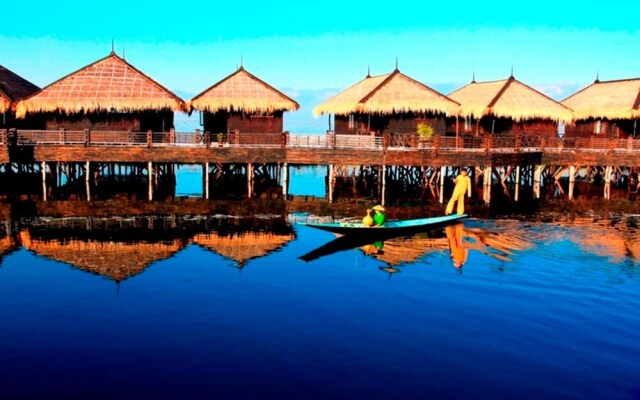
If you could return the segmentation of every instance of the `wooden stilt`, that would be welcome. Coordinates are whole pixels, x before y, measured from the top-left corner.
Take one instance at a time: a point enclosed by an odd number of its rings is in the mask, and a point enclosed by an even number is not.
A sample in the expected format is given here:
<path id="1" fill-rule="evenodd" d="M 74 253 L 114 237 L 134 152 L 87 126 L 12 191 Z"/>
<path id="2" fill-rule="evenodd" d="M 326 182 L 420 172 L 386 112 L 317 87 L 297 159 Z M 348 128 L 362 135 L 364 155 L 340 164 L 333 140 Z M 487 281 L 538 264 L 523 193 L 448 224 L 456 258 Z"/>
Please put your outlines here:
<path id="1" fill-rule="evenodd" d="M 447 167 L 445 166 L 441 166 L 440 169 L 440 176 L 439 189 L 440 187 L 439 194 L 439 203 L 442 204 L 444 203 L 444 184 L 447 172 Z"/>
<path id="2" fill-rule="evenodd" d="M 283 175 L 282 180 L 282 190 L 283 190 L 282 194 L 285 199 L 286 199 L 288 195 L 289 181 L 289 167 L 287 163 L 283 163 L 282 169 L 281 170 Z"/>
<path id="3" fill-rule="evenodd" d="M 575 180 L 576 172 L 576 168 L 574 165 L 570 165 L 572 166 L 569 166 L 569 182 L 568 197 L 570 201 L 574 198 Z"/>
<path id="4" fill-rule="evenodd" d="M 252 198 L 253 196 L 253 191 L 254 187 L 253 183 L 254 177 L 254 167 L 252 163 L 248 163 L 247 166 L 247 172 L 248 198 Z"/>
<path id="5" fill-rule="evenodd" d="M 90 183 L 90 175 L 91 177 L 90 168 L 90 162 L 86 160 L 85 167 L 85 180 L 86 196 L 86 200 L 89 201 L 91 200 Z"/>
<path id="6" fill-rule="evenodd" d="M 42 160 L 41 165 L 42 185 L 42 199 L 45 203 L 47 200 L 47 195 L 46 176 L 46 162 Z"/>
<path id="7" fill-rule="evenodd" d="M 541 187 L 540 182 L 541 184 L 542 169 L 542 165 L 535 165 L 534 169 L 533 184 L 533 191 L 534 197 L 535 199 L 539 199 L 541 194 L 541 190 L 540 192 Z"/>
<path id="8" fill-rule="evenodd" d="M 153 199 L 153 164 L 150 160 L 147 165 L 148 177 L 148 201 L 152 201 Z"/>
<path id="9" fill-rule="evenodd" d="M 520 179 L 520 165 L 516 166 L 515 175 L 515 186 L 514 201 L 517 202 L 519 201 L 519 197 Z"/>
<path id="10" fill-rule="evenodd" d="M 208 200 L 209 198 L 209 164 L 210 163 L 206 162 L 203 165 L 203 178 L 204 183 L 203 192 L 204 198 Z"/>
<path id="11" fill-rule="evenodd" d="M 483 199 L 486 205 L 489 205 L 491 200 L 491 196 L 492 174 L 492 165 L 487 165 L 484 170 L 483 177 Z"/>
<path id="12" fill-rule="evenodd" d="M 329 203 L 333 203 L 334 189 L 334 183 L 335 177 L 334 175 L 335 173 L 333 164 L 329 164 L 328 167 L 328 185 L 327 189 L 328 201 Z"/>
<path id="13" fill-rule="evenodd" d="M 381 195 L 381 205 L 384 206 L 386 201 L 386 165 L 382 165 L 381 169 L 382 173 L 382 183 L 380 197 Z"/>
<path id="14" fill-rule="evenodd" d="M 610 192 L 611 186 L 611 180 L 612 170 L 613 170 L 612 166 L 607 166 L 605 169 L 605 179 L 604 192 L 604 196 L 605 200 L 610 200 L 611 198 Z"/>

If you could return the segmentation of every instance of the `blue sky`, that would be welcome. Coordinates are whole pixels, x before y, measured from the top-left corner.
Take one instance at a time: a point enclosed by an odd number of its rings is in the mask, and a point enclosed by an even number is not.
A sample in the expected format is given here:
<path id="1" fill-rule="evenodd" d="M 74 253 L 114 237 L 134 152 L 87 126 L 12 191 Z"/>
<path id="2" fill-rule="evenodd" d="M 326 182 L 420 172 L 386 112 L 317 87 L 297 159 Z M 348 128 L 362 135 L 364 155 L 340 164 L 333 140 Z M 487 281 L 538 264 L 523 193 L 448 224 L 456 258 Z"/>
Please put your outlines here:
<path id="1" fill-rule="evenodd" d="M 602 80 L 640 77 L 640 29 L 637 21 L 640 5 L 634 2 L 581 2 L 541 1 L 524 5 L 520 2 L 341 2 L 329 0 L 315 3 L 297 1 L 267 2 L 187 2 L 183 4 L 156 2 L 151 5 L 116 0 L 109 2 L 11 2 L 3 6 L 0 28 L 0 64 L 42 87 L 108 54 L 113 39 L 117 53 L 125 52 L 128 61 L 170 89 L 188 99 L 234 71 L 242 59 L 247 70 L 294 97 L 302 97 L 303 109 L 297 119 L 307 121 L 307 114 L 315 103 L 363 78 L 369 66 L 373 75 L 392 71 L 397 57 L 401 71 L 445 94 L 469 82 L 474 72 L 478 81 L 507 78 L 513 65 L 515 77 L 557 99 L 561 99 L 593 81 L 598 72 Z"/>

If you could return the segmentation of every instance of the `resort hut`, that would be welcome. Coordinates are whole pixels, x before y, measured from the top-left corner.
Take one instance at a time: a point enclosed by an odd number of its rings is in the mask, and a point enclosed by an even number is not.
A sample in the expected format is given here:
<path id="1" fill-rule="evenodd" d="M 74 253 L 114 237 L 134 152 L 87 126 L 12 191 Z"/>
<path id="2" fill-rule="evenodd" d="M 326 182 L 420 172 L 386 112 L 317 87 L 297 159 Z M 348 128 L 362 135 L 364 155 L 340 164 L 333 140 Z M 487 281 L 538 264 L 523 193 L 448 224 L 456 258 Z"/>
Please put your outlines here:
<path id="1" fill-rule="evenodd" d="M 0 65 L 0 112 L 1 116 L 0 123 L 0 129 L 5 129 L 21 127 L 38 128 L 38 126 L 30 126 L 28 121 L 16 121 L 15 116 L 15 107 L 20 100 L 40 90 L 40 88 L 4 67 Z M 20 126 L 16 125 L 17 122 Z"/>
<path id="2" fill-rule="evenodd" d="M 75 130 L 88 129 L 102 131 L 131 131 L 135 132 L 146 131 L 165 132 L 173 128 L 174 111 L 186 111 L 186 105 L 183 100 L 131 65 L 112 51 L 111 54 L 49 85 L 33 95 L 19 102 L 17 106 L 17 118 L 23 118 L 28 114 L 44 114 L 46 121 L 46 129 L 63 129 Z"/>
<path id="3" fill-rule="evenodd" d="M 236 262 L 239 269 L 243 268 L 247 261 L 264 256 L 279 249 L 294 238 L 293 232 L 287 233 L 263 232 L 256 232 L 246 231 L 244 232 L 230 232 L 227 234 L 223 234 L 216 232 L 195 235 L 193 242 L 199 245 Z"/>
<path id="4" fill-rule="evenodd" d="M 193 98 L 190 102 L 191 109 L 202 111 L 202 124 L 204 131 L 214 134 L 222 133 L 224 134 L 235 131 L 242 133 L 283 133 L 283 111 L 296 111 L 300 107 L 298 103 L 284 94 L 252 74 L 240 66 L 238 70 L 207 89 Z"/>
<path id="5" fill-rule="evenodd" d="M 416 133 L 420 125 L 429 125 L 435 134 L 444 135 L 446 131 L 446 117 L 457 115 L 459 107 L 457 102 L 402 73 L 396 68 L 392 73 L 375 76 L 368 75 L 360 81 L 317 106 L 314 110 L 314 115 L 335 114 L 335 133 L 339 135 L 346 134 L 374 134 L 378 136 L 388 133 Z"/>
<path id="6" fill-rule="evenodd" d="M 572 110 L 538 91 L 515 79 L 512 74 L 508 79 L 494 81 L 478 82 L 474 80 L 469 84 L 449 94 L 449 97 L 461 104 L 460 116 L 464 119 L 460 131 L 462 135 L 482 136 L 491 134 L 556 136 L 558 132 L 558 123 L 568 124 L 572 122 L 573 118 Z"/>
<path id="7" fill-rule="evenodd" d="M 565 136 L 570 137 L 587 137 L 594 136 L 616 138 L 636 137 L 640 128 L 638 121 L 640 117 L 640 78 L 608 81 L 600 81 L 596 79 L 594 83 L 563 100 L 562 104 L 573 109 L 575 114 L 575 124 L 566 127 Z"/>
<path id="8" fill-rule="evenodd" d="M 71 239 L 67 240 L 47 240 L 33 237 L 28 230 L 20 231 L 21 246 L 37 254 L 53 260 L 69 264 L 84 271 L 107 277 L 112 280 L 118 282 L 140 273 L 153 262 L 169 258 L 185 246 L 184 240 L 178 239 L 168 242 L 146 242 L 132 243 L 109 241 Z"/>

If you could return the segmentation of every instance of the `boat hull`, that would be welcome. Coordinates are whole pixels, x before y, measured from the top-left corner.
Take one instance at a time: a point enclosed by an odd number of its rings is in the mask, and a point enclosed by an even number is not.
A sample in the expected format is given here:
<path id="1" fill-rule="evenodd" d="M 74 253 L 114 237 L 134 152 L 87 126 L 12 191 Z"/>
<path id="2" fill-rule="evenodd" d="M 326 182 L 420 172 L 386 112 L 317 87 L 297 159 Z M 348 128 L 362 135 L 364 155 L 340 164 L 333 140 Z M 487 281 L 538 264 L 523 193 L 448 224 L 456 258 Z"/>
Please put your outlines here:
<path id="1" fill-rule="evenodd" d="M 373 237 L 391 235 L 396 236 L 420 232 L 435 229 L 456 223 L 468 217 L 467 213 L 460 215 L 455 214 L 446 216 L 408 220 L 392 221 L 387 221 L 384 225 L 375 227 L 368 227 L 360 223 L 306 223 L 307 226 L 343 235 L 360 235 Z"/>

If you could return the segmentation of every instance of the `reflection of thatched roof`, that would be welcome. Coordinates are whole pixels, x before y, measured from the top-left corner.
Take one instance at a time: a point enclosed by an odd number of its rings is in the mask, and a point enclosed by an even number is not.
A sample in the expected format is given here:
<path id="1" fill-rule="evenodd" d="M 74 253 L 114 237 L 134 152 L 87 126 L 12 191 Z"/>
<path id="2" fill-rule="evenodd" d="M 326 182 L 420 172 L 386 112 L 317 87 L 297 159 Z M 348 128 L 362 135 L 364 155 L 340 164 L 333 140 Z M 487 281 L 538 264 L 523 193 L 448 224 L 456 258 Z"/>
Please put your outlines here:
<path id="1" fill-rule="evenodd" d="M 597 81 L 565 99 L 561 103 L 573 109 L 575 114 L 576 119 L 603 118 L 610 119 L 631 119 L 640 117 L 640 78 L 630 79 L 610 81 Z"/>
<path id="2" fill-rule="evenodd" d="M 50 259 L 70 264 L 80 269 L 108 277 L 114 280 L 119 281 L 140 273 L 153 262 L 171 257 L 175 253 L 183 247 L 183 241 L 175 240 L 170 243 L 131 243 L 71 240 L 62 242 L 57 240 L 45 241 L 32 238 L 28 231 L 21 231 L 20 236 L 22 246 L 31 251 Z"/>
<path id="3" fill-rule="evenodd" d="M 236 261 L 242 264 L 250 259 L 264 256 L 271 252 L 280 248 L 285 244 L 294 238 L 293 233 L 279 235 L 279 234 L 260 232 L 245 232 L 226 235 L 220 235 L 216 233 L 200 234 L 196 235 L 193 242 L 207 248 L 225 257 Z"/>
<path id="4" fill-rule="evenodd" d="M 193 98 L 190 102 L 190 106 L 194 109 L 215 112 L 220 110 L 253 113 L 268 113 L 276 111 L 296 111 L 300 105 L 295 101 L 276 89 L 240 67 L 237 71 L 212 86 Z"/>
<path id="5" fill-rule="evenodd" d="M 395 238 L 384 241 L 383 253 L 375 255 L 375 258 L 380 260 L 391 266 L 413 262 L 428 252 L 442 251 L 448 249 L 448 242 L 446 237 L 435 238 L 415 236 L 413 237 Z"/>
<path id="6" fill-rule="evenodd" d="M 446 114 L 457 114 L 459 104 L 449 98 L 419 82 L 401 73 L 396 69 L 393 73 L 372 77 L 368 76 L 364 79 L 322 103 L 314 109 L 314 115 L 321 115 L 329 112 L 338 115 L 346 115 L 354 113 L 363 113 L 386 114 L 414 112 L 415 113 L 425 113 L 430 112 Z"/>
<path id="7" fill-rule="evenodd" d="M 449 94 L 449 97 L 461 104 L 461 115 L 468 116 L 478 119 L 486 115 L 508 118 L 518 121 L 533 119 L 544 119 L 558 121 L 571 122 L 573 118 L 572 110 L 534 89 L 516 80 L 513 76 L 504 80 L 484 82 L 473 82 Z"/>
<path id="8" fill-rule="evenodd" d="M 28 81 L 2 66 L 0 66 L 0 113 L 6 112 L 10 108 L 12 104 L 34 93 L 40 89 L 37 86 Z"/>
<path id="9" fill-rule="evenodd" d="M 4 255 L 11 252 L 16 249 L 17 245 L 13 237 L 11 236 L 5 236 L 1 238 L 0 239 L 0 256 Z"/>
<path id="10" fill-rule="evenodd" d="M 185 110 L 186 106 L 183 100 L 140 71 L 112 52 L 110 55 L 66 76 L 44 88 L 34 95 L 23 100 L 18 103 L 16 115 L 23 118 L 27 112 L 50 112 L 57 111 L 69 113 L 104 111 L 129 112 L 166 109 L 175 110 Z"/>

